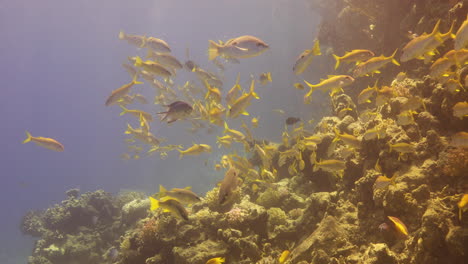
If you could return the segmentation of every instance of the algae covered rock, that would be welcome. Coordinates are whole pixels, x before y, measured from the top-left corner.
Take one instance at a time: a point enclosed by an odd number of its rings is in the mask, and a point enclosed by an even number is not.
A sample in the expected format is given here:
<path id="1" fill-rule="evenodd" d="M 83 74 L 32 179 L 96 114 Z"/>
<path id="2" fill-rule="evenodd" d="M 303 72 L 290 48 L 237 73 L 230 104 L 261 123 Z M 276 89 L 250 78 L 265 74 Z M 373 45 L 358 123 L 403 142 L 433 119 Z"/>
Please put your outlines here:
<path id="1" fill-rule="evenodd" d="M 379 244 L 370 244 L 368 248 L 366 250 L 363 256 L 363 262 L 367 264 L 397 264 L 399 263 L 397 258 L 391 251 L 386 244 L 382 243 L 377 243 Z"/>

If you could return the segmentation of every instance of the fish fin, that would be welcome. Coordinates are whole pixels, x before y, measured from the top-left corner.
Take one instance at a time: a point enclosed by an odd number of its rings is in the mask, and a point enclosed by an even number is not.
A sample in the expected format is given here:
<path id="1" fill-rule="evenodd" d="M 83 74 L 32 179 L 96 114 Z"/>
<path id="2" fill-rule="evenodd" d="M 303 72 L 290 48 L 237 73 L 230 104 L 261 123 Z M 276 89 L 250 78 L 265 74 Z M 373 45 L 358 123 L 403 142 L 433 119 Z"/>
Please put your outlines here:
<path id="1" fill-rule="evenodd" d="M 340 57 L 334 54 L 332 54 L 336 61 L 335 67 L 335 71 L 339 66 L 340 64 Z"/>
<path id="2" fill-rule="evenodd" d="M 180 152 L 179 157 L 179 159 L 182 159 L 184 155 L 183 151 L 179 149 L 176 149 Z"/>
<path id="3" fill-rule="evenodd" d="M 120 114 L 120 116 L 124 115 L 124 114 L 128 113 L 129 110 L 126 108 L 124 107 L 126 106 L 120 105 L 119 105 L 122 109 L 123 110 Z"/>
<path id="4" fill-rule="evenodd" d="M 27 131 L 25 132 L 27 137 L 22 143 L 23 144 L 30 142 L 32 139 L 32 138 L 31 134 Z"/>
<path id="5" fill-rule="evenodd" d="M 159 196 L 160 198 L 166 196 L 167 189 L 161 185 L 159 185 Z"/>
<path id="6" fill-rule="evenodd" d="M 124 32 L 122 31 L 120 31 L 119 34 L 119 39 L 122 40 L 126 38 L 124 37 L 126 37 Z"/>
<path id="7" fill-rule="evenodd" d="M 320 46 L 318 38 L 314 43 L 314 45 L 311 51 L 313 55 L 322 55 L 322 54 L 320 50 Z"/>
<path id="8" fill-rule="evenodd" d="M 220 55 L 219 52 L 219 48 L 222 46 L 211 40 L 209 40 L 209 44 L 208 53 L 209 60 L 213 60 Z"/>
<path id="9" fill-rule="evenodd" d="M 267 75 L 267 80 L 270 82 L 272 82 L 271 72 L 268 72 Z"/>
<path id="10" fill-rule="evenodd" d="M 249 113 L 246 111 L 244 111 L 240 114 L 247 116 L 249 116 Z"/>
<path id="11" fill-rule="evenodd" d="M 398 66 L 400 66 L 399 62 L 394 58 L 398 50 L 397 48 L 390 57 L 392 59 L 391 62 Z"/>
<path id="12" fill-rule="evenodd" d="M 435 25 L 431 34 L 432 35 L 436 35 L 439 31 L 439 27 L 441 20 L 440 18 Z"/>
<path id="13" fill-rule="evenodd" d="M 143 63 L 142 59 L 138 56 L 136 56 L 134 66 L 139 67 L 143 65 Z"/>
<path id="14" fill-rule="evenodd" d="M 150 196 L 149 198 L 150 200 L 150 211 L 153 211 L 159 208 L 160 206 L 159 201 L 156 199 Z"/>

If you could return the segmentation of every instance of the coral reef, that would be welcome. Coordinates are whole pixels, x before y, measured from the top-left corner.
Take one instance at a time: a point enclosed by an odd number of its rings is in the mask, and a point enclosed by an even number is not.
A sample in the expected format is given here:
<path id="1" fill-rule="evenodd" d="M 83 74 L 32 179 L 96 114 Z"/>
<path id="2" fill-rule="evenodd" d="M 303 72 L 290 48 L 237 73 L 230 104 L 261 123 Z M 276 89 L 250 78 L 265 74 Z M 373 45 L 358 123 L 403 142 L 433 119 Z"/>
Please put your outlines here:
<path id="1" fill-rule="evenodd" d="M 466 89 L 454 95 L 435 80 L 427 76 L 427 69 L 418 61 L 405 64 L 403 69 L 408 73 L 402 80 L 392 69 L 382 76 L 381 97 L 375 99 L 376 107 L 371 109 L 369 103 L 356 106 L 357 93 L 351 89 L 345 94 L 331 95 L 334 116 L 323 117 L 312 132 L 295 128 L 294 134 L 283 136 L 283 142 L 263 144 L 270 152 L 262 157 L 259 151 L 247 151 L 249 168 L 239 166 L 241 182 L 227 203 L 221 204 L 218 198 L 219 186 L 209 190 L 201 201 L 188 208 L 189 220 L 183 220 L 159 209 L 151 211 L 149 201 L 143 194 L 129 193 L 116 196 L 100 191 L 80 195 L 76 189 L 67 192 L 68 198 L 60 204 L 43 211 L 33 211 L 25 214 L 21 227 L 22 232 L 39 238 L 28 263 L 112 263 L 116 264 L 155 263 L 202 264 L 215 257 L 224 257 L 227 263 L 277 263 L 282 252 L 289 250 L 290 254 L 284 263 L 387 264 L 420 263 L 429 264 L 465 262 L 468 254 L 468 214 L 458 215 L 457 203 L 468 189 L 468 151 L 467 147 L 450 145 L 450 136 L 466 129 L 466 119 L 453 116 L 454 103 L 468 100 Z M 466 4 L 459 8 L 440 0 L 422 1 L 319 0 L 311 2 L 322 10 L 323 19 L 318 38 L 339 53 L 356 48 L 369 48 L 378 53 L 390 53 L 408 39 L 403 33 L 411 29 L 418 33 L 429 32 L 437 17 L 447 13 L 460 24 L 466 14 Z M 357 88 L 366 87 L 360 79 L 352 85 Z M 450 27 L 445 20 L 442 27 Z"/>

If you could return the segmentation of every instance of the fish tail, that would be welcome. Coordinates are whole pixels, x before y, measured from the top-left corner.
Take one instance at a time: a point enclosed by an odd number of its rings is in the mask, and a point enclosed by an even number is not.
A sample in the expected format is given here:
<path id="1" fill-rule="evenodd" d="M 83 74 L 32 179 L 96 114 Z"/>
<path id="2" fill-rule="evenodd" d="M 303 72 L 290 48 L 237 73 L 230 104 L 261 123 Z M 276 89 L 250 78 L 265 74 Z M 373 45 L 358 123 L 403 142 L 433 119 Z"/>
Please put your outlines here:
<path id="1" fill-rule="evenodd" d="M 138 77 L 138 74 L 135 74 L 132 80 L 132 83 L 135 84 L 143 84 L 143 82 L 139 81 L 137 81 Z"/>
<path id="2" fill-rule="evenodd" d="M 159 185 L 159 196 L 160 198 L 166 196 L 167 189 L 161 185 Z"/>
<path id="3" fill-rule="evenodd" d="M 334 54 L 332 54 L 336 61 L 335 67 L 335 71 L 339 66 L 340 64 L 340 60 L 341 58 L 340 57 Z"/>
<path id="4" fill-rule="evenodd" d="M 336 142 L 340 139 L 340 135 L 338 129 L 335 127 L 334 126 L 335 137 L 332 142 Z"/>
<path id="5" fill-rule="evenodd" d="M 31 134 L 27 131 L 25 132 L 27 137 L 22 143 L 23 144 L 30 142 L 32 139 L 32 138 Z"/>
<path id="6" fill-rule="evenodd" d="M 392 60 L 391 59 L 392 63 L 393 63 L 398 66 L 400 66 L 399 62 L 394 58 L 398 50 L 398 48 L 397 48 L 390 57 Z"/>
<path id="7" fill-rule="evenodd" d="M 229 128 L 227 123 L 225 120 L 224 125 L 224 133 L 225 133 L 229 131 Z"/>
<path id="8" fill-rule="evenodd" d="M 150 210 L 153 211 L 159 208 L 160 206 L 160 204 L 158 200 L 150 196 L 149 198 L 150 200 Z"/>
<path id="9" fill-rule="evenodd" d="M 136 56 L 134 66 L 138 67 L 142 66 L 143 62 L 141 58 L 138 56 Z"/>
<path id="10" fill-rule="evenodd" d="M 124 32 L 122 31 L 120 31 L 119 34 L 119 36 L 118 36 L 120 40 L 126 39 L 124 38 L 126 37 Z"/>
<path id="11" fill-rule="evenodd" d="M 123 105 L 119 105 L 122 109 L 123 110 L 120 114 L 120 116 L 124 115 L 124 114 L 128 113 L 129 110 L 124 106 Z"/>
<path id="12" fill-rule="evenodd" d="M 133 129 L 130 124 L 127 123 L 127 130 L 123 133 L 127 134 L 131 134 L 131 132 Z"/>
<path id="13" fill-rule="evenodd" d="M 432 35 L 434 36 L 435 35 L 438 33 L 439 33 L 439 27 L 441 20 L 442 19 L 439 19 L 434 27 L 434 28 L 431 34 Z"/>
<path id="14" fill-rule="evenodd" d="M 313 53 L 311 54 L 318 55 L 322 55 L 320 50 L 320 46 L 318 38 L 314 43 L 314 45 L 311 51 Z"/>
<path id="15" fill-rule="evenodd" d="M 267 75 L 267 80 L 270 82 L 272 82 L 271 72 L 268 72 Z"/>
<path id="16" fill-rule="evenodd" d="M 251 84 L 250 89 L 250 93 L 254 98 L 259 99 L 261 98 L 257 95 L 259 94 L 256 94 L 254 90 L 255 88 L 255 81 L 253 78 Z"/>
<path id="17" fill-rule="evenodd" d="M 450 28 L 447 33 L 443 34 L 443 35 L 442 39 L 443 38 L 448 35 L 450 38 L 455 39 L 456 35 L 453 32 L 455 21 L 453 21 Z"/>
<path id="18" fill-rule="evenodd" d="M 209 45 L 208 52 L 209 60 L 214 60 L 218 55 L 219 57 L 219 48 L 222 46 L 211 40 L 209 40 Z"/>

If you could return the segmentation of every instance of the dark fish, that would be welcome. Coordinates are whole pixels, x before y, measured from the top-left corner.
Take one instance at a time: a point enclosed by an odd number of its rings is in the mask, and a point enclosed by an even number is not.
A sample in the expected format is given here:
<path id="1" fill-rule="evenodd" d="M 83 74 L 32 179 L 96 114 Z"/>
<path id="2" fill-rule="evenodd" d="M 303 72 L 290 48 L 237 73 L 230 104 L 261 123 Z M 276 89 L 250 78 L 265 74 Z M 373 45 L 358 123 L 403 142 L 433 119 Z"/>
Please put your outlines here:
<path id="1" fill-rule="evenodd" d="M 292 125 L 300 121 L 302 119 L 295 117 L 288 117 L 285 122 L 288 125 Z"/>
<path id="2" fill-rule="evenodd" d="M 176 121 L 180 119 L 183 119 L 190 115 L 193 109 L 192 106 L 185 102 L 181 101 L 178 101 L 174 102 L 169 105 L 164 105 L 169 108 L 168 111 L 164 112 L 160 112 L 157 114 L 162 114 L 165 116 L 160 120 L 163 121 L 167 120 L 167 123 L 171 123 Z"/>
<path id="3" fill-rule="evenodd" d="M 189 60 L 185 62 L 185 66 L 188 70 L 193 71 L 193 70 L 196 66 L 196 64 L 191 60 Z"/>

